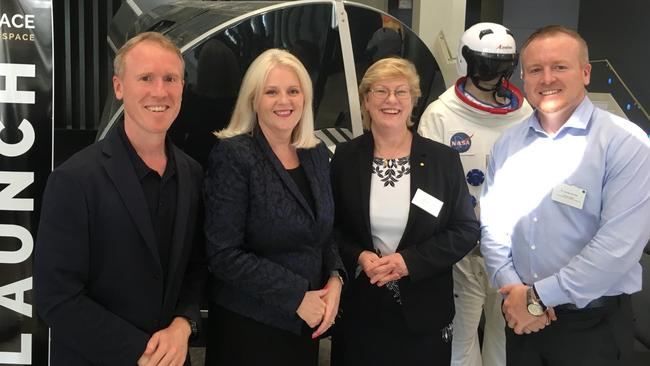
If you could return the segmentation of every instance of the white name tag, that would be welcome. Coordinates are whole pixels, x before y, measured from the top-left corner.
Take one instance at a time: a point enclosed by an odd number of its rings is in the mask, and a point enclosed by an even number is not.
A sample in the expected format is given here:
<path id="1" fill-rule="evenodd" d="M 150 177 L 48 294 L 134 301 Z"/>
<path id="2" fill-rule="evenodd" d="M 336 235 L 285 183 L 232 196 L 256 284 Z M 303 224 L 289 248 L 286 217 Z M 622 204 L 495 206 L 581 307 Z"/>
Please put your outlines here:
<path id="1" fill-rule="evenodd" d="M 435 217 L 437 217 L 444 203 L 433 196 L 427 193 L 418 188 L 412 200 L 413 204 L 419 207 Z"/>
<path id="2" fill-rule="evenodd" d="M 580 209 L 584 208 L 583 207 L 585 198 L 587 193 L 585 189 L 579 187 L 566 184 L 560 184 L 553 189 L 551 198 L 555 201 L 560 203 Z"/>

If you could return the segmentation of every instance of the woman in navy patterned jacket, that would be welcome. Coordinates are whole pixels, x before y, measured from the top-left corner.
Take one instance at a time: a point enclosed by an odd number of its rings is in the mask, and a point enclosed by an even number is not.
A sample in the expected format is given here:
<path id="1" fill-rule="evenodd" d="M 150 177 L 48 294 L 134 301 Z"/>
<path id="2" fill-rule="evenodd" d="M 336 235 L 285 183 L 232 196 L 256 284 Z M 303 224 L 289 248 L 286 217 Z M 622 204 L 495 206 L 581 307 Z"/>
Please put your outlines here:
<path id="1" fill-rule="evenodd" d="M 213 277 L 210 298 L 209 336 L 206 365 L 258 365 L 263 364 L 316 365 L 318 361 L 318 337 L 333 324 L 337 312 L 342 283 L 343 265 L 331 235 L 334 211 L 326 148 L 313 136 L 312 87 L 308 73 L 298 59 L 286 51 L 271 48 L 256 58 L 245 75 L 232 118 L 227 128 L 217 133 L 220 140 L 210 154 L 205 184 L 206 225 L 208 261 Z"/>

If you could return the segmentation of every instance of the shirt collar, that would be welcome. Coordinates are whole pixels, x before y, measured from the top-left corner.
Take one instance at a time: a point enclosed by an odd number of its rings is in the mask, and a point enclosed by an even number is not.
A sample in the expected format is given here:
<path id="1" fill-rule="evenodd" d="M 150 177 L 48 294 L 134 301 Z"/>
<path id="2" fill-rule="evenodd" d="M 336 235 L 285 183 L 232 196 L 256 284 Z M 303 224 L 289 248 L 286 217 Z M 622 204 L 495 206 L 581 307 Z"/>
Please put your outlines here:
<path id="1" fill-rule="evenodd" d="M 137 153 L 135 149 L 129 140 L 126 134 L 123 122 L 117 127 L 120 136 L 127 150 L 128 154 L 136 173 L 138 180 L 141 180 L 149 174 L 154 173 L 158 175 L 154 170 L 147 166 Z M 167 163 L 163 177 L 168 176 L 172 176 L 175 172 L 175 159 L 171 145 L 171 141 L 168 135 L 166 136 L 165 143 L 165 148 L 167 159 Z"/>
<path id="2" fill-rule="evenodd" d="M 594 108 L 595 107 L 586 94 L 581 102 L 569 118 L 555 134 L 556 137 L 564 134 L 564 131 L 571 129 L 585 130 L 588 128 Z M 550 135 L 542 128 L 537 115 L 537 110 L 529 117 L 527 122 L 530 132 L 543 134 L 547 136 Z"/>

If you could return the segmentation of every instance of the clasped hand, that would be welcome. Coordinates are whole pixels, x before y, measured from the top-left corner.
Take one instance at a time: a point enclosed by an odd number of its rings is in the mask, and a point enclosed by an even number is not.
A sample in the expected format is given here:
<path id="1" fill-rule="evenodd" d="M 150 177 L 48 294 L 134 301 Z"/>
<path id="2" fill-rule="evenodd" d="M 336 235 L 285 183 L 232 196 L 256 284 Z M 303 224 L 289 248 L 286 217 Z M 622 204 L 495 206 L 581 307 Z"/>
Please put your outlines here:
<path id="1" fill-rule="evenodd" d="M 370 251 L 363 251 L 359 256 L 358 262 L 364 272 L 370 280 L 370 284 L 375 284 L 380 287 L 391 281 L 397 280 L 409 274 L 408 269 L 401 254 L 395 253 L 380 257 L 377 254 Z"/>
<path id="2" fill-rule="evenodd" d="M 179 366 L 183 365 L 187 357 L 188 343 L 189 336 L 191 335 L 191 329 L 189 323 L 184 319 L 180 317 L 176 317 L 168 327 L 153 334 L 149 341 L 143 354 L 137 362 L 138 366 Z"/>
<path id="3" fill-rule="evenodd" d="M 322 290 L 307 291 L 304 296 L 303 299 L 296 312 L 300 318 L 304 320 L 310 328 L 314 328 L 320 324 L 320 326 L 316 329 L 312 335 L 312 340 L 325 332 L 334 324 L 338 311 L 342 284 L 338 277 L 331 277 Z"/>
<path id="4" fill-rule="evenodd" d="M 550 325 L 552 321 L 558 320 L 552 307 L 548 308 L 543 316 L 533 316 L 527 310 L 527 297 L 528 286 L 521 284 L 510 284 L 502 287 L 499 291 L 505 298 L 502 307 L 503 314 L 508 325 L 517 335 L 534 333 Z"/>

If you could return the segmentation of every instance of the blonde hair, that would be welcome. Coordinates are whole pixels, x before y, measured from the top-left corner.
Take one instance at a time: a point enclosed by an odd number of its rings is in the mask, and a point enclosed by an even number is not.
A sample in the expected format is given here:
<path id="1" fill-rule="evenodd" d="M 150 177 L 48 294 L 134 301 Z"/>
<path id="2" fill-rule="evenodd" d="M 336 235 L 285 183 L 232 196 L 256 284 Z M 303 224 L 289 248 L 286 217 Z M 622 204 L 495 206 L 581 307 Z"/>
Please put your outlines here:
<path id="1" fill-rule="evenodd" d="M 117 52 L 113 61 L 114 74 L 119 77 L 123 76 L 125 64 L 125 57 L 130 50 L 140 43 L 147 41 L 154 43 L 176 54 L 182 63 L 183 71 L 185 64 L 180 49 L 167 37 L 158 32 L 143 32 L 133 37 L 123 44 Z M 182 78 L 185 75 L 181 75 Z"/>
<path id="2" fill-rule="evenodd" d="M 584 38 L 574 31 L 561 25 L 548 25 L 538 29 L 532 33 L 524 43 L 521 49 L 522 61 L 523 66 L 523 56 L 526 49 L 533 40 L 546 38 L 562 34 L 569 36 L 578 42 L 579 48 L 579 55 L 580 61 L 583 66 L 589 63 L 589 55 L 588 46 Z"/>
<path id="3" fill-rule="evenodd" d="M 364 130 L 370 130 L 371 122 L 370 116 L 365 106 L 365 98 L 373 84 L 386 79 L 405 78 L 409 86 L 412 98 L 413 105 L 416 105 L 417 99 L 421 96 L 420 79 L 414 64 L 407 60 L 399 57 L 390 57 L 379 60 L 369 67 L 363 77 L 359 86 L 359 95 L 361 102 L 361 110 Z M 408 128 L 415 124 L 409 119 L 407 123 Z"/>
<path id="4" fill-rule="evenodd" d="M 285 50 L 275 49 L 269 49 L 258 56 L 251 64 L 245 74 L 242 83 L 232 116 L 227 127 L 221 131 L 215 132 L 216 136 L 223 139 L 243 134 L 250 134 L 258 123 L 257 119 L 256 110 L 263 92 L 264 86 L 271 70 L 280 66 L 287 67 L 294 71 L 299 80 L 304 98 L 303 109 L 300 121 L 294 129 L 292 134 L 291 143 L 295 148 L 310 148 L 316 146 L 319 141 L 314 135 L 314 121 L 312 108 L 313 90 L 310 76 L 301 62 L 293 55 Z"/>

